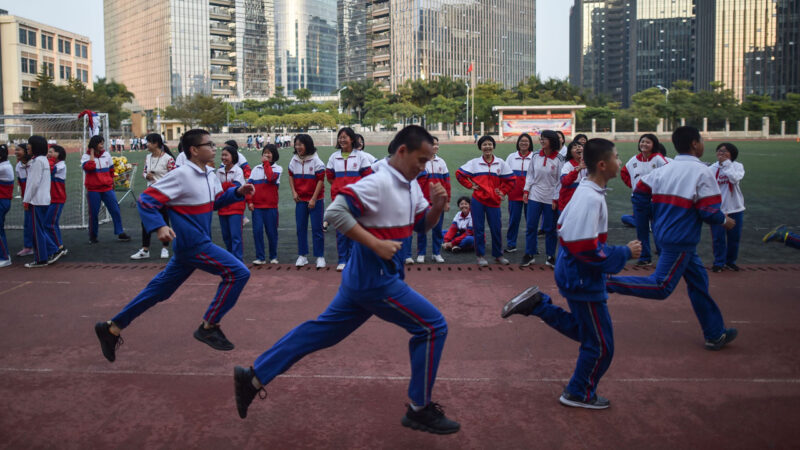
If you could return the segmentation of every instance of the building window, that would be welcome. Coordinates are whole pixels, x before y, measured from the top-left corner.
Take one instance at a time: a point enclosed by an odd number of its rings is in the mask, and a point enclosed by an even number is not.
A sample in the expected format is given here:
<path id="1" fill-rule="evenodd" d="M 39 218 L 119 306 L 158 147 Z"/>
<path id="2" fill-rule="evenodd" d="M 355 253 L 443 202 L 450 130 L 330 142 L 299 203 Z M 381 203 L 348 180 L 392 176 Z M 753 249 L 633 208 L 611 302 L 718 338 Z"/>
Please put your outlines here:
<path id="1" fill-rule="evenodd" d="M 50 78 L 54 77 L 54 63 L 43 62 L 41 67 L 43 72 L 45 72 Z"/>
<path id="2" fill-rule="evenodd" d="M 37 72 L 36 65 L 37 67 L 37 60 L 24 57 L 21 57 L 21 70 L 23 73 L 36 74 Z"/>
<path id="3" fill-rule="evenodd" d="M 36 32 L 19 27 L 19 43 L 32 46 L 36 46 Z"/>
<path id="4" fill-rule="evenodd" d="M 71 67 L 62 65 L 60 65 L 60 79 L 70 79 L 71 77 Z"/>
<path id="5" fill-rule="evenodd" d="M 58 51 L 62 53 L 63 53 L 63 47 L 64 41 L 60 39 L 58 41 Z"/>
<path id="6" fill-rule="evenodd" d="M 81 53 L 81 46 L 77 42 L 73 45 L 75 45 L 75 55 L 79 57 L 80 57 Z"/>

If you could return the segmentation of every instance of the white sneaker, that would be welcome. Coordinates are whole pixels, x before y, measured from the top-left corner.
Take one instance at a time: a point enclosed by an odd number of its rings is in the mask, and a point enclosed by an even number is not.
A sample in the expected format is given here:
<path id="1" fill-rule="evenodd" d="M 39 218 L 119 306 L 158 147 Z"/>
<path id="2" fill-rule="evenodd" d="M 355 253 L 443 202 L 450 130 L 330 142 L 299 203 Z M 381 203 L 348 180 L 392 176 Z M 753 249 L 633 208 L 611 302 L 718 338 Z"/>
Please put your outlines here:
<path id="1" fill-rule="evenodd" d="M 308 260 L 306 256 L 300 255 L 297 259 L 295 265 L 297 267 L 302 267 L 308 264 Z"/>
<path id="2" fill-rule="evenodd" d="M 252 264 L 257 265 L 262 265 L 266 264 L 266 261 L 261 259 L 257 259 L 252 261 Z"/>
<path id="3" fill-rule="evenodd" d="M 502 257 L 495 258 L 496 263 L 498 264 L 505 265 L 509 265 L 510 263 L 510 262 L 507 258 L 500 256 Z"/>
<path id="4" fill-rule="evenodd" d="M 150 258 L 150 254 L 148 250 L 140 249 L 138 252 L 130 256 L 130 259 L 137 260 Z"/>
<path id="5" fill-rule="evenodd" d="M 407 257 L 404 262 L 407 265 L 413 265 L 414 263 L 414 259 L 410 257 Z"/>
<path id="6" fill-rule="evenodd" d="M 250 221 L 248 217 L 245 216 L 243 219 L 242 223 L 242 227 L 243 226 L 247 225 Z"/>
<path id="7" fill-rule="evenodd" d="M 325 257 L 317 257 L 316 262 L 316 268 L 320 269 L 326 267 L 326 262 L 324 258 Z"/>
<path id="8" fill-rule="evenodd" d="M 345 266 L 345 264 L 343 263 L 339 263 L 336 268 L 337 272 L 342 272 L 344 270 Z"/>
<path id="9" fill-rule="evenodd" d="M 273 259 L 268 262 L 271 264 L 279 264 L 279 263 L 278 259 Z"/>
<path id="10" fill-rule="evenodd" d="M 425 262 L 425 256 L 423 255 L 418 255 L 416 261 L 417 263 L 421 264 Z"/>
<path id="11" fill-rule="evenodd" d="M 13 263 L 12 262 L 10 258 L 5 260 L 0 260 L 0 268 L 9 266 Z"/>
<path id="12" fill-rule="evenodd" d="M 433 255 L 433 260 L 437 263 L 444 263 L 445 261 L 445 259 L 440 255 Z"/>
<path id="13" fill-rule="evenodd" d="M 477 263 L 479 267 L 487 267 L 488 265 L 488 261 L 482 256 L 481 256 L 477 258 Z"/>
<path id="14" fill-rule="evenodd" d="M 168 250 L 166 249 L 168 248 L 163 248 L 162 247 L 160 256 L 162 259 L 166 259 L 170 258 L 170 255 Z"/>

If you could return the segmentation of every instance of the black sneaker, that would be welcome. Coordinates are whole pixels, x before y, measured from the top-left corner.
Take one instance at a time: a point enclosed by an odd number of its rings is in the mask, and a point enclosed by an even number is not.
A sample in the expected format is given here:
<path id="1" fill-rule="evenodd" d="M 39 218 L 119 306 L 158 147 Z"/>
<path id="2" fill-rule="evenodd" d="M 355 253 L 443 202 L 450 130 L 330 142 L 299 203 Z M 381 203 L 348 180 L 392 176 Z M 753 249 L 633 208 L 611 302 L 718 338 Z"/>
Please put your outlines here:
<path id="1" fill-rule="evenodd" d="M 58 261 L 60 258 L 68 253 L 68 250 L 64 247 L 63 246 L 53 254 L 48 260 L 48 264 L 52 264 Z"/>
<path id="2" fill-rule="evenodd" d="M 588 401 L 585 401 L 579 397 L 570 394 L 564 391 L 558 401 L 563 405 L 573 407 L 577 407 L 589 409 L 605 409 L 610 407 L 610 401 L 604 397 L 596 396 L 592 399 Z"/>
<path id="3" fill-rule="evenodd" d="M 652 261 L 650 260 L 638 260 L 635 266 L 644 267 L 652 266 Z"/>
<path id="4" fill-rule="evenodd" d="M 123 232 L 118 235 L 117 240 L 123 242 L 127 242 L 131 240 L 131 237 L 125 233 Z"/>
<path id="5" fill-rule="evenodd" d="M 504 306 L 501 313 L 501 318 L 506 318 L 513 314 L 531 315 L 536 306 L 544 300 L 544 298 L 537 286 L 532 286 L 508 301 Z"/>
<path id="6" fill-rule="evenodd" d="M 542 229 L 540 229 L 537 234 L 537 236 L 542 236 L 546 234 L 546 231 Z"/>
<path id="7" fill-rule="evenodd" d="M 257 394 L 263 401 L 267 396 L 266 390 L 262 387 L 260 389 L 253 387 L 252 380 L 255 376 L 253 368 L 234 367 L 234 378 L 235 398 L 238 414 L 243 420 L 247 415 L 247 409 Z"/>
<path id="8" fill-rule="evenodd" d="M 509 246 L 504 249 L 505 254 L 506 253 L 515 253 L 517 250 L 516 246 Z"/>
<path id="9" fill-rule="evenodd" d="M 520 263 L 520 267 L 527 267 L 534 263 L 534 256 L 528 254 L 524 254 Z"/>
<path id="10" fill-rule="evenodd" d="M 29 268 L 40 268 L 45 267 L 49 265 L 49 261 L 38 261 L 36 262 L 32 262 L 24 264 L 24 267 Z"/>
<path id="11" fill-rule="evenodd" d="M 545 265 L 549 266 L 554 268 L 556 263 L 555 258 L 554 256 L 548 256 L 546 260 Z"/>
<path id="12" fill-rule="evenodd" d="M 736 264 L 732 263 L 729 263 L 725 265 L 725 268 L 736 272 L 740 271 L 740 269 Z"/>
<path id="13" fill-rule="evenodd" d="M 722 349 L 726 345 L 734 340 L 738 335 L 737 329 L 733 328 L 729 328 L 717 339 L 712 341 L 707 339 L 705 342 L 705 347 L 707 350 L 716 351 Z"/>
<path id="14" fill-rule="evenodd" d="M 224 351 L 229 351 L 234 349 L 234 344 L 228 340 L 221 330 L 218 324 L 214 325 L 207 329 L 206 329 L 202 323 L 197 330 L 193 334 L 196 339 L 208 345 L 214 349 Z"/>
<path id="15" fill-rule="evenodd" d="M 723 270 L 723 266 L 714 265 L 711 270 L 712 272 L 717 273 L 722 272 Z"/>
<path id="16" fill-rule="evenodd" d="M 97 244 L 99 241 L 96 237 L 94 238 L 90 238 L 89 240 L 89 244 Z"/>
<path id="17" fill-rule="evenodd" d="M 438 403 L 431 402 L 422 409 L 418 411 L 414 411 L 409 405 L 406 413 L 401 422 L 403 426 L 411 428 L 415 430 L 424 431 L 436 434 L 452 434 L 460 430 L 460 424 L 446 417 L 442 408 Z"/>
<path id="18" fill-rule="evenodd" d="M 113 362 L 115 361 L 115 352 L 124 342 L 122 338 L 110 332 L 110 324 L 107 322 L 97 322 L 95 325 L 95 331 L 100 343 L 102 352 L 104 356 L 108 361 Z"/>

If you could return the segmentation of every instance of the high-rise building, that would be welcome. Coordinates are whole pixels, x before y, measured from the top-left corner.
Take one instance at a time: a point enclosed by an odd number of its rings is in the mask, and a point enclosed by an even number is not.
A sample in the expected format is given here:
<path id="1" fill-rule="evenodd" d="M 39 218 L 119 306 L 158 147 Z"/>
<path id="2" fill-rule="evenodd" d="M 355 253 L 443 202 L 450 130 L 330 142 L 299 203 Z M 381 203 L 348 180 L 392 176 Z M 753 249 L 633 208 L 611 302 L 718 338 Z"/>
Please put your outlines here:
<path id="1" fill-rule="evenodd" d="M 677 80 L 694 80 L 696 71 L 695 60 L 695 23 L 694 0 L 674 0 L 648 1 L 640 0 L 637 4 L 633 37 L 635 46 L 633 59 L 635 77 L 631 79 L 634 83 L 630 90 L 629 95 L 648 88 L 658 86 L 670 86 Z"/>
<path id="2" fill-rule="evenodd" d="M 92 45 L 88 37 L 13 15 L 8 15 L 6 11 L 0 9 L 0 101 L 1 115 L 33 113 L 35 105 L 27 101 L 29 95 L 38 89 L 37 76 L 44 71 L 51 77 L 56 85 L 66 85 L 70 79 L 76 79 L 85 84 L 88 89 L 92 90 Z"/>
<path id="3" fill-rule="evenodd" d="M 341 85 L 351 81 L 360 81 L 368 78 L 367 35 L 367 11 L 366 0 L 338 0 L 337 5 L 338 40 L 338 83 Z"/>
<path id="4" fill-rule="evenodd" d="M 472 71 L 477 81 L 496 81 L 507 87 L 514 85 L 535 73 L 535 3 L 528 0 L 495 0 L 491 2 L 480 2 L 473 0 L 429 0 L 422 2 L 411 0 L 366 0 L 366 69 L 364 77 L 373 79 L 393 91 L 407 80 L 446 76 L 458 79 L 467 77 L 470 64 L 474 62 Z M 342 4 L 349 0 L 340 0 Z"/>

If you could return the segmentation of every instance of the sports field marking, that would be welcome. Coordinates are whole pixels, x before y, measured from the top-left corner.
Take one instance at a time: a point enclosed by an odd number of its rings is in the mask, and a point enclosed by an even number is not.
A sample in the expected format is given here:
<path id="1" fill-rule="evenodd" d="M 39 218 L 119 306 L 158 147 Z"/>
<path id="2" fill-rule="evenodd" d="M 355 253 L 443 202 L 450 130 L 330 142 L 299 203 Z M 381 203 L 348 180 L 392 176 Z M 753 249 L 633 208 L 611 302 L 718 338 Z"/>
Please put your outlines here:
<path id="1" fill-rule="evenodd" d="M 19 284 L 18 285 L 0 292 L 0 296 L 30 284 L 32 284 L 32 282 L 30 281 L 26 281 Z"/>

